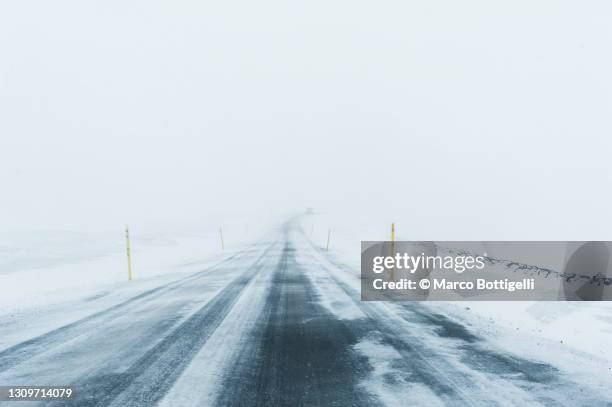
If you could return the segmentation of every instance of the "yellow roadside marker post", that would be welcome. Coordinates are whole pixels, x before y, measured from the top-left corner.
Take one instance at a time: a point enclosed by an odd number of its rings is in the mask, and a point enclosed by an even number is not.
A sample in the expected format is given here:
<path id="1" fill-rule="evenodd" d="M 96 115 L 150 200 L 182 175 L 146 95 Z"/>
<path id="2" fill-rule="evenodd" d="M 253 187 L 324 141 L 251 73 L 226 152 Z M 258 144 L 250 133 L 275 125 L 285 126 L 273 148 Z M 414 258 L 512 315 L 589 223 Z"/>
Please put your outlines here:
<path id="1" fill-rule="evenodd" d="M 127 224 L 126 227 L 125 231 L 126 241 L 126 250 L 127 254 L 128 272 L 128 281 L 132 281 L 132 274 L 131 253 L 130 247 L 129 230 Z"/>
<path id="2" fill-rule="evenodd" d="M 331 233 L 331 229 L 328 230 L 328 235 L 326 247 L 326 251 L 329 251 L 330 239 Z"/>

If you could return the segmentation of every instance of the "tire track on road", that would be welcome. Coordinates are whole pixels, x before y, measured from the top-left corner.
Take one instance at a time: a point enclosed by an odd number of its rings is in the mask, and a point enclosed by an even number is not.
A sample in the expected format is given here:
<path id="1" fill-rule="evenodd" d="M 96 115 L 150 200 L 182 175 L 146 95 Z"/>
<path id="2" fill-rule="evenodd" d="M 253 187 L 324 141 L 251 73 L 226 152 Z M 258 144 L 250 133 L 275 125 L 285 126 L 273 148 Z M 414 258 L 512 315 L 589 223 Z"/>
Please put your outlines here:
<path id="1" fill-rule="evenodd" d="M 205 270 L 197 272 L 183 278 L 146 291 L 110 307 L 36 337 L 10 347 L 0 352 L 0 373 L 20 364 L 42 353 L 48 352 L 57 346 L 61 345 L 69 340 L 84 334 L 114 319 L 122 314 L 126 308 L 132 307 L 137 304 L 179 289 L 183 286 L 222 267 L 229 265 L 252 252 L 252 248 L 225 259 Z"/>

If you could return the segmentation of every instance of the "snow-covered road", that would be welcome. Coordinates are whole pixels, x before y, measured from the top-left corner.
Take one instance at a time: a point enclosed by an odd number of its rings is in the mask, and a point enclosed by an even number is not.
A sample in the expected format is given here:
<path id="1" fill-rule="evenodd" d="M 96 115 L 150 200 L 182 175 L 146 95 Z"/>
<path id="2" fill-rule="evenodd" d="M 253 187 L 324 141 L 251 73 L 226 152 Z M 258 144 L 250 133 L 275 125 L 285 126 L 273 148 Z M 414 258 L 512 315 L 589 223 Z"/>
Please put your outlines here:
<path id="1" fill-rule="evenodd" d="M 523 406 L 527 405 L 610 406 L 610 389 L 596 380 L 587 383 L 548 363 L 517 356 L 509 349 L 500 349 L 460 321 L 419 303 L 360 302 L 359 297 L 359 274 L 312 244 L 302 231 L 296 218 L 267 237 L 205 270 L 159 286 L 99 310 L 90 315 L 4 349 L 0 349 L 0 385 L 74 385 L 78 396 L 68 402 L 51 402 L 56 405 L 101 406 L 271 406 L 444 405 Z M 19 406 L 32 405 L 36 402 L 20 402 Z"/>

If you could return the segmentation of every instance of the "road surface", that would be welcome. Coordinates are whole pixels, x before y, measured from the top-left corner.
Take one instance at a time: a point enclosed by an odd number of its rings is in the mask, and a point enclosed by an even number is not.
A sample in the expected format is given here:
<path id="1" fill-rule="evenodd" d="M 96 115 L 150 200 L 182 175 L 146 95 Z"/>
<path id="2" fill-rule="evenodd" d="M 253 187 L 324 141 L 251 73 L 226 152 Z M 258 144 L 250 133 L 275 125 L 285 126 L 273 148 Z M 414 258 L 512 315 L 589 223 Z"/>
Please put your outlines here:
<path id="1" fill-rule="evenodd" d="M 73 322 L 0 351 L 0 385 L 73 385 L 77 393 L 75 400 L 32 402 L 5 402 L 0 405 L 151 406 L 439 406 L 523 406 L 530 405 L 563 406 L 610 406 L 606 395 L 549 364 L 517 357 L 512 351 L 495 348 L 472 329 L 419 303 L 360 302 L 358 272 L 340 264 L 310 242 L 300 228 L 298 220 L 291 220 L 271 236 L 227 258 L 215 266 L 145 292 Z"/>

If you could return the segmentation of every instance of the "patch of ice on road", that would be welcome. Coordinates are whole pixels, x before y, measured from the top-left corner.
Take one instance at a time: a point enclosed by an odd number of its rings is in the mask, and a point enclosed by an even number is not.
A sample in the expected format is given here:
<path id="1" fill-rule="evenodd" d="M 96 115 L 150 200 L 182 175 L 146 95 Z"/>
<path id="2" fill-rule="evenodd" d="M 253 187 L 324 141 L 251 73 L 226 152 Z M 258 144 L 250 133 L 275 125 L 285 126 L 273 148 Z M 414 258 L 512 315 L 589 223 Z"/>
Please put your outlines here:
<path id="1" fill-rule="evenodd" d="M 372 334 L 356 344 L 354 348 L 359 354 L 367 358 L 372 368 L 367 378 L 362 381 L 361 385 L 370 393 L 375 396 L 385 405 L 402 407 L 407 405 L 432 407 L 444 405 L 440 399 L 425 385 L 418 383 L 410 382 L 410 374 L 394 367 L 395 363 L 401 361 L 402 357 L 393 347 L 383 343 L 379 335 Z"/>

